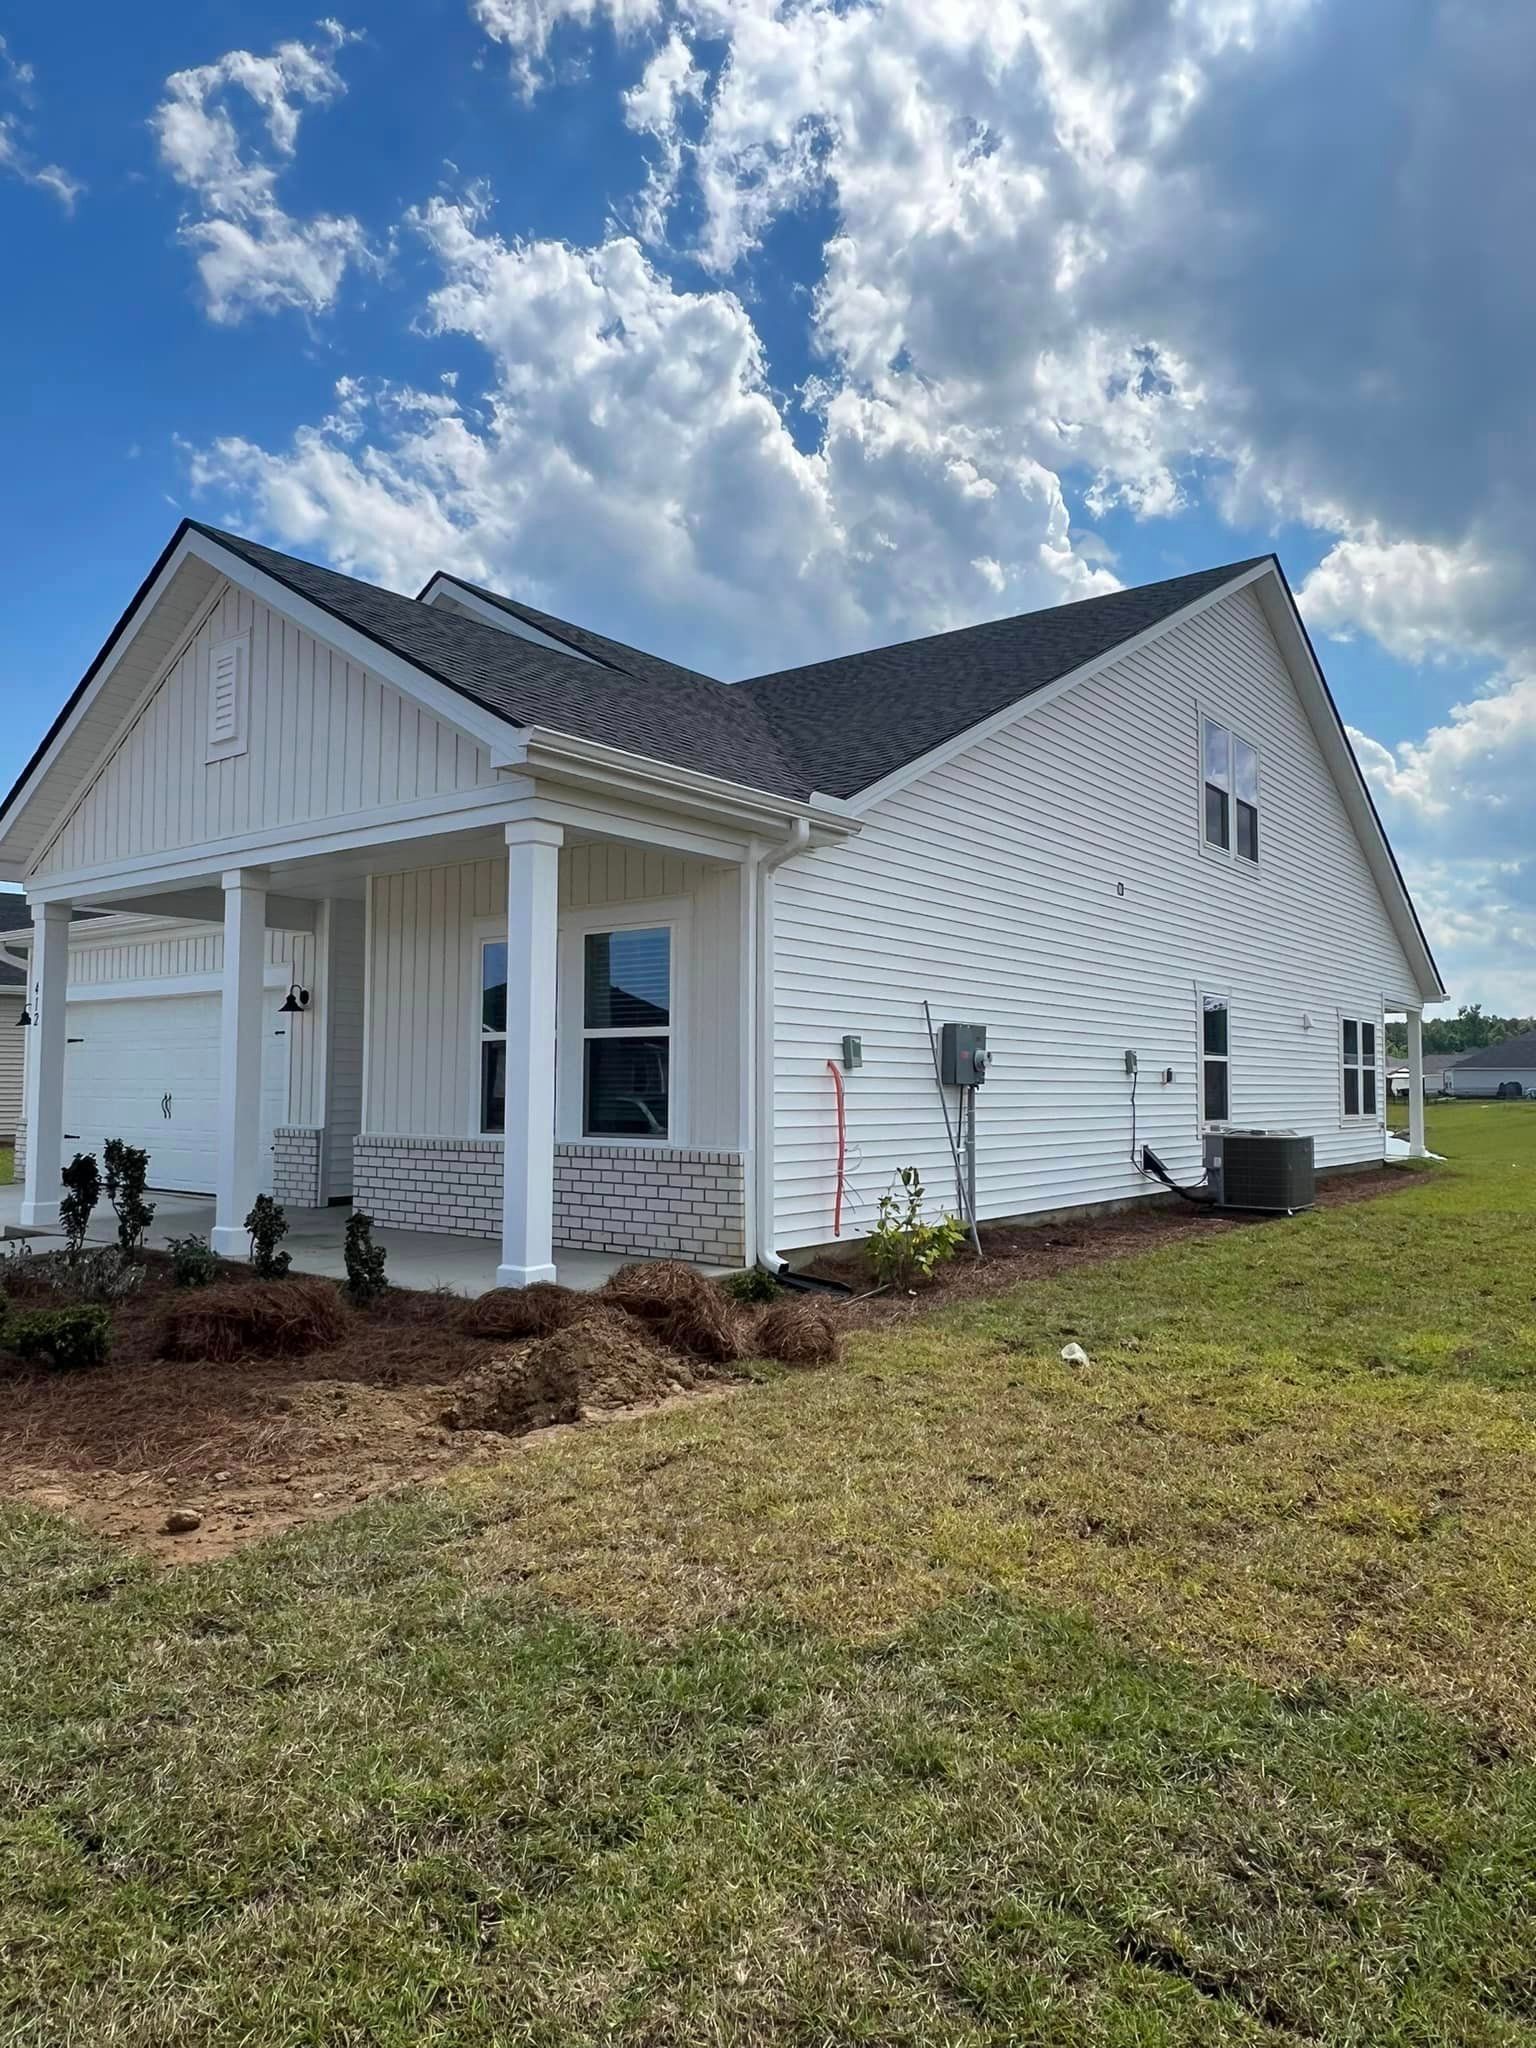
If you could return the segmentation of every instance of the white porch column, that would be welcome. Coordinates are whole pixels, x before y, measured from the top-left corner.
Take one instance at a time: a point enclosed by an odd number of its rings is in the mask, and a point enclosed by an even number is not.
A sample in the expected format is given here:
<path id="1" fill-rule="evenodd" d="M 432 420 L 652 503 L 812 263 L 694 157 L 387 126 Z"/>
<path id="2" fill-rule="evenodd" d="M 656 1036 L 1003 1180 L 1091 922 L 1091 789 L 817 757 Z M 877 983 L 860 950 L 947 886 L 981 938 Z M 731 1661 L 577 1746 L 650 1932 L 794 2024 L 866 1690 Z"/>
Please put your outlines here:
<path id="1" fill-rule="evenodd" d="M 69 937 L 71 906 L 65 902 L 34 905 L 31 990 L 27 1001 L 34 1020 L 26 1061 L 25 1112 L 27 1127 L 26 1161 L 20 1223 L 23 1229 L 58 1229 L 63 1139 L 63 1101 Z"/>
<path id="2" fill-rule="evenodd" d="M 1407 1011 L 1408 1059 L 1409 1142 L 1410 1156 L 1423 1157 L 1426 1152 L 1422 1012 L 1415 1010 Z"/>
<path id="3" fill-rule="evenodd" d="M 261 1089 L 263 1053 L 266 932 L 266 876 L 264 870 L 234 870 L 224 873 L 224 957 L 220 1033 L 220 1092 L 215 1224 L 210 1234 L 211 1249 L 227 1257 L 246 1253 L 249 1241 L 244 1220 L 263 1184 Z"/>
<path id="4" fill-rule="evenodd" d="M 508 924 L 505 1139 L 502 1252 L 497 1278 L 499 1286 L 518 1287 L 554 1279 L 553 1228 L 558 866 L 563 830 L 557 825 L 533 819 L 508 824 Z"/>

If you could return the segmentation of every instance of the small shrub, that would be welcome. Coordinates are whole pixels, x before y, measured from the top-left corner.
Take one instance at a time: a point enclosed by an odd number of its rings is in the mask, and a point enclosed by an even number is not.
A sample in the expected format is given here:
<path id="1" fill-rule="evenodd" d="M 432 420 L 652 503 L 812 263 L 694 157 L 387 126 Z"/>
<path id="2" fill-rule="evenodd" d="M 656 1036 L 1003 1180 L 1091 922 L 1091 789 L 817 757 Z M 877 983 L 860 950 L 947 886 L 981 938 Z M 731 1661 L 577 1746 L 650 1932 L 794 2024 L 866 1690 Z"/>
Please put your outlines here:
<path id="1" fill-rule="evenodd" d="M 139 1290 L 144 1278 L 143 1264 L 113 1244 L 82 1252 L 72 1258 L 69 1254 L 41 1254 L 34 1267 L 54 1292 L 75 1304 L 111 1304 L 125 1299 Z"/>
<path id="2" fill-rule="evenodd" d="M 172 1237 L 167 1240 L 167 1249 L 171 1259 L 174 1285 L 185 1288 L 204 1287 L 212 1284 L 219 1278 L 220 1260 L 212 1251 L 205 1236 L 191 1234 L 183 1237 Z"/>
<path id="3" fill-rule="evenodd" d="M 354 1304 L 363 1305 L 376 1300 L 387 1291 L 386 1267 L 387 1254 L 384 1248 L 375 1244 L 372 1237 L 373 1219 L 362 1211 L 354 1211 L 346 1226 L 344 1253 L 347 1293 Z"/>
<path id="4" fill-rule="evenodd" d="M 347 1312 L 335 1285 L 321 1279 L 302 1276 L 280 1281 L 225 1281 L 172 1298 L 161 1333 L 160 1356 L 184 1362 L 232 1363 L 243 1358 L 297 1357 L 338 1343 L 347 1332 Z"/>
<path id="5" fill-rule="evenodd" d="M 134 1256 L 140 1251 L 156 1208 L 144 1199 L 149 1161 L 148 1152 L 128 1145 L 120 1139 L 109 1139 L 104 1147 L 105 1191 L 118 1219 L 118 1245 L 125 1256 Z"/>
<path id="6" fill-rule="evenodd" d="M 102 1190 L 100 1172 L 95 1155 L 76 1153 L 69 1167 L 63 1170 L 62 1179 L 66 1192 L 60 1202 L 60 1220 L 69 1254 L 73 1259 L 81 1253 L 92 1214 L 99 1202 Z"/>
<path id="7" fill-rule="evenodd" d="M 826 1308 L 811 1300 L 791 1297 L 770 1307 L 755 1326 L 752 1349 L 760 1355 L 795 1365 L 817 1365 L 837 1362 L 841 1349 L 838 1331 Z"/>
<path id="8" fill-rule="evenodd" d="M 22 1360 L 52 1370 L 80 1370 L 105 1364 L 110 1351 L 111 1329 L 109 1311 L 101 1306 L 78 1305 L 64 1308 L 37 1310 L 11 1318 L 5 1326 L 5 1345 Z"/>
<path id="9" fill-rule="evenodd" d="M 938 1267 L 953 1257 L 965 1239 L 965 1227 L 959 1218 L 948 1214 L 933 1223 L 923 1217 L 925 1191 L 917 1168 L 909 1166 L 898 1171 L 899 1190 L 894 1186 L 879 1200 L 877 1225 L 865 1241 L 865 1250 L 879 1284 L 903 1289 L 931 1282 Z"/>
<path id="10" fill-rule="evenodd" d="M 726 1276 L 717 1283 L 720 1291 L 737 1304 L 749 1306 L 771 1303 L 778 1299 L 780 1290 L 777 1281 L 763 1267 L 753 1267 Z"/>
<path id="11" fill-rule="evenodd" d="M 250 1262 L 257 1275 L 263 1278 L 279 1278 L 287 1273 L 291 1264 L 291 1255 L 276 1248 L 289 1229 L 284 1210 L 270 1195 L 258 1195 L 245 1220 L 245 1227 L 250 1234 L 251 1244 Z"/>

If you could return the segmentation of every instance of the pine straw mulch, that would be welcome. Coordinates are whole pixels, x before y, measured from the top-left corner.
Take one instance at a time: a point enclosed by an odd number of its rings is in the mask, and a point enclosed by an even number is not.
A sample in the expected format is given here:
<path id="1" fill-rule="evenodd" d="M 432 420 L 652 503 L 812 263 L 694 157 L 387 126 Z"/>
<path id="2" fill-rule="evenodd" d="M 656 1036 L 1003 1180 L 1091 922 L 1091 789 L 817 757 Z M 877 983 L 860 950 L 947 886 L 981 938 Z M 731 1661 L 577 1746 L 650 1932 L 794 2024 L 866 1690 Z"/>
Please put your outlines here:
<path id="1" fill-rule="evenodd" d="M 71 1513 L 101 1533 L 182 1562 L 215 1558 L 296 1523 L 335 1516 L 355 1503 L 429 1480 L 451 1467 L 506 1458 L 510 1438 L 720 1392 L 743 1377 L 737 1360 L 772 1353 L 791 1365 L 826 1364 L 849 1329 L 899 1323 L 949 1303 L 1197 1235 L 1274 1226 L 1180 1209 L 1146 1209 L 1078 1224 L 985 1228 L 986 1262 L 962 1257 L 920 1295 L 785 1296 L 766 1310 L 739 1309 L 694 1271 L 671 1261 L 627 1266 L 596 1296 L 553 1287 L 461 1298 L 396 1290 L 365 1311 L 342 1306 L 333 1283 L 305 1278 L 262 1284 L 234 1266 L 216 1291 L 224 1299 L 291 1288 L 252 1319 L 276 1328 L 271 1346 L 314 1341 L 303 1356 L 188 1357 L 201 1318 L 208 1327 L 202 1352 L 245 1352 L 245 1345 L 223 1343 L 209 1321 L 213 1292 L 175 1291 L 166 1262 L 152 1254 L 143 1291 L 114 1308 L 114 1356 L 105 1368 L 78 1374 L 34 1371 L 0 1351 L 0 1496 Z M 1400 1167 L 1334 1177 L 1319 1190 L 1321 1206 L 1365 1199 L 1412 1183 Z M 862 1255 L 853 1246 L 813 1270 L 867 1287 Z M 184 1506 L 203 1517 L 195 1532 L 170 1536 L 166 1515 Z"/>

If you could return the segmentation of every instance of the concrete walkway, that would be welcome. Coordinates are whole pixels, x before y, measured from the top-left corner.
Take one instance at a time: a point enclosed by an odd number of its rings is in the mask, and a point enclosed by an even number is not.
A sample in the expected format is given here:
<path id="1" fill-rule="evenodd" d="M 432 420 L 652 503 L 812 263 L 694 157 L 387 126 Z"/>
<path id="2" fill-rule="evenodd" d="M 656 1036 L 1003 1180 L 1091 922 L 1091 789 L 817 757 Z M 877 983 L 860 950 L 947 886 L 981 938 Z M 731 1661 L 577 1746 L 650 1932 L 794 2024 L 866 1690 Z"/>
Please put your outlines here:
<path id="1" fill-rule="evenodd" d="M 447 1289 L 465 1296 L 477 1296 L 495 1288 L 499 1248 L 493 1241 L 447 1234 L 378 1229 L 374 1238 L 388 1253 L 388 1279 L 397 1286 L 420 1290 Z M 289 1230 L 282 1247 L 292 1254 L 293 1270 L 344 1278 L 343 1238 L 350 1211 L 344 1207 L 287 1210 Z M 150 1248 L 162 1249 L 168 1237 L 195 1234 L 206 1238 L 215 1217 L 211 1198 L 150 1190 L 156 1213 L 149 1237 Z M 622 1256 L 556 1250 L 557 1274 L 561 1283 L 585 1291 L 594 1290 L 630 1259 Z M 13 1241 L 24 1236 L 38 1251 L 60 1247 L 63 1238 L 53 1233 L 21 1233 L 18 1223 L 22 1192 L 19 1186 L 0 1187 L 0 1235 Z M 92 1220 L 89 1242 L 108 1243 L 115 1239 L 115 1218 L 104 1199 Z M 715 1276 L 731 1269 L 701 1266 L 706 1275 Z"/>

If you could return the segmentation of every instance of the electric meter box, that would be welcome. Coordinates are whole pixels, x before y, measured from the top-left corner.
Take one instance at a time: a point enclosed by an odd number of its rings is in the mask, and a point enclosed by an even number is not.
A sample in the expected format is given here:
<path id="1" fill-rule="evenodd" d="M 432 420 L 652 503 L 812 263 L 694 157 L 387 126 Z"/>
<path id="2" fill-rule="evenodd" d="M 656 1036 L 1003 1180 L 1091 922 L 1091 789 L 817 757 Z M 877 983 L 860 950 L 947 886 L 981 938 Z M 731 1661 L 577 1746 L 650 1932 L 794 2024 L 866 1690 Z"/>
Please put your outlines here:
<path id="1" fill-rule="evenodd" d="M 946 1022 L 941 1027 L 940 1052 L 941 1079 L 945 1086 L 969 1087 L 980 1085 L 985 1080 L 990 1058 L 987 1048 L 987 1027 L 982 1024 Z"/>

